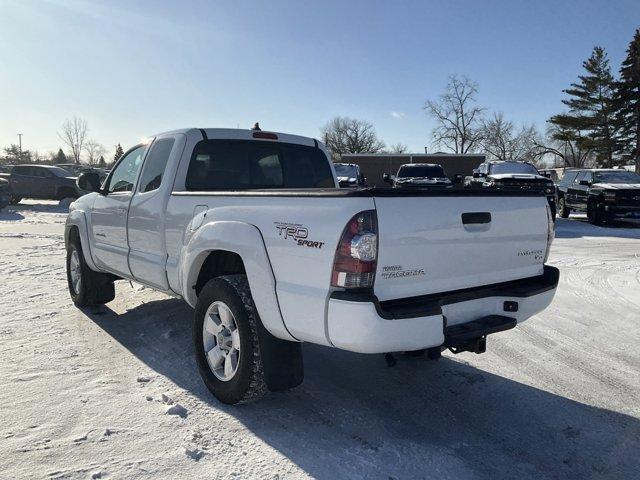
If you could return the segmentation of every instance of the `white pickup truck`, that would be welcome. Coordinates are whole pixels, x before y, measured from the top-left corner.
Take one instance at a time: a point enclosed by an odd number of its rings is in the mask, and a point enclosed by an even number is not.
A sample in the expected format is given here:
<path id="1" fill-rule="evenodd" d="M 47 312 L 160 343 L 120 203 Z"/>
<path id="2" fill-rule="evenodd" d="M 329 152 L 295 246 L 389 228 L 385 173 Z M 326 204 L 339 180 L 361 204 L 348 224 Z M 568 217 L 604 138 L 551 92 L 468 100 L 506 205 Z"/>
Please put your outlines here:
<path id="1" fill-rule="evenodd" d="M 295 387 L 303 381 L 302 341 L 363 353 L 425 352 L 436 359 L 442 350 L 484 352 L 486 335 L 511 328 L 550 305 L 558 284 L 558 269 L 545 265 L 554 233 L 549 208 L 544 195 L 487 190 L 339 189 L 331 162 L 323 145 L 316 140 L 288 134 L 236 129 L 184 129 L 161 134 L 129 150 L 117 163 L 101 186 L 93 172 L 82 174 L 77 183 L 89 193 L 71 204 L 65 232 L 68 285 L 73 302 L 79 307 L 104 304 L 114 299 L 114 280 L 130 279 L 184 300 L 195 309 L 193 333 L 195 355 L 204 383 L 220 401 L 231 404 L 253 400 L 267 392 Z"/>

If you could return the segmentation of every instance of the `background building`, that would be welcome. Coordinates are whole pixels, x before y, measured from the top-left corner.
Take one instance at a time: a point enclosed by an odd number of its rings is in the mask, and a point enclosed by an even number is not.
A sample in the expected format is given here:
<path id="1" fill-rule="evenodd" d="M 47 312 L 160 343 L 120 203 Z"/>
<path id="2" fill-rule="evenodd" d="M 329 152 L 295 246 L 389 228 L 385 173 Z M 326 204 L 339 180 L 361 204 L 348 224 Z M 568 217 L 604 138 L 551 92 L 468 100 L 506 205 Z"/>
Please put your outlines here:
<path id="1" fill-rule="evenodd" d="M 359 165 L 366 179 L 368 186 L 388 186 L 382 179 L 384 172 L 395 175 L 400 165 L 412 163 L 425 163 L 440 164 L 443 168 L 452 181 L 455 174 L 460 174 L 464 176 L 471 176 L 473 172 L 485 159 L 485 154 L 452 154 L 436 153 L 432 154 L 419 153 L 415 154 L 342 154 L 340 163 L 353 163 Z"/>

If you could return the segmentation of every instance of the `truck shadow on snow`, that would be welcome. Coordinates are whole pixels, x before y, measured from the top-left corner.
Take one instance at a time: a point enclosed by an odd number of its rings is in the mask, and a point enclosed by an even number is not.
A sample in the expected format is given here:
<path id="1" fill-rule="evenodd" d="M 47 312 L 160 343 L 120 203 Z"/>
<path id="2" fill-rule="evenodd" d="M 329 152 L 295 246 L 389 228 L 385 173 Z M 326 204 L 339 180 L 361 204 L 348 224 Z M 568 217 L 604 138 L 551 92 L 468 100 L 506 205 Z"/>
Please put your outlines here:
<path id="1" fill-rule="evenodd" d="M 119 315 L 106 307 L 85 313 L 98 326 L 152 369 L 210 406 L 235 417 L 258 437 L 316 478 L 517 478 L 630 478 L 637 475 L 640 464 L 637 454 L 640 448 L 640 422 L 634 417 L 594 407 L 475 368 L 463 362 L 474 356 L 444 357 L 437 362 L 401 357 L 396 368 L 387 368 L 381 355 L 361 355 L 310 345 L 304 346 L 305 380 L 302 386 L 288 393 L 273 394 L 260 402 L 240 407 L 230 407 L 217 402 L 204 387 L 192 356 L 191 333 L 192 310 L 179 300 L 169 299 L 146 303 Z M 206 416 L 197 421 L 207 424 Z"/>

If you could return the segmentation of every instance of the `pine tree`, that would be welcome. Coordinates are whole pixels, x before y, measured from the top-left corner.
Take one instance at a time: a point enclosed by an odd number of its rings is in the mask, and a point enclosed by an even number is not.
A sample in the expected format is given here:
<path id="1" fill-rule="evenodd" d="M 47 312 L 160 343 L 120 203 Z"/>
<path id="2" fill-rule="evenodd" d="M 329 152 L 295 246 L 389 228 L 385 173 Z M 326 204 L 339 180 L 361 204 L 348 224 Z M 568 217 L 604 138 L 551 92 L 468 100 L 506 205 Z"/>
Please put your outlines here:
<path id="1" fill-rule="evenodd" d="M 62 149 L 63 148 L 59 148 L 59 149 L 55 157 L 55 158 L 54 162 L 57 164 L 62 164 L 67 163 L 67 158 L 65 154 Z"/>
<path id="2" fill-rule="evenodd" d="M 117 160 L 121 159 L 120 158 L 124 153 L 124 151 L 120 143 L 118 143 L 116 147 L 116 149 L 114 157 L 114 164 Z"/>
<path id="3" fill-rule="evenodd" d="M 576 141 L 580 143 L 579 148 L 593 151 L 599 164 L 609 167 L 613 166 L 613 154 L 616 149 L 615 138 L 615 130 L 613 118 L 614 108 L 614 82 L 606 52 L 602 47 L 595 46 L 590 57 L 582 64 L 587 74 L 579 76 L 579 83 L 572 83 L 569 89 L 563 90 L 570 98 L 561 101 L 569 107 L 569 113 L 552 117 L 551 122 L 566 130 L 573 131 Z"/>
<path id="4" fill-rule="evenodd" d="M 617 115 L 620 130 L 619 137 L 621 154 L 628 155 L 634 160 L 636 172 L 640 173 L 640 29 L 637 29 L 633 38 L 627 50 L 627 55 L 620 68 L 620 79 L 617 85 L 616 99 Z"/>
<path id="5" fill-rule="evenodd" d="M 98 168 L 105 169 L 107 165 L 105 159 L 103 158 L 105 157 L 101 155 L 99 159 L 97 164 Z"/>

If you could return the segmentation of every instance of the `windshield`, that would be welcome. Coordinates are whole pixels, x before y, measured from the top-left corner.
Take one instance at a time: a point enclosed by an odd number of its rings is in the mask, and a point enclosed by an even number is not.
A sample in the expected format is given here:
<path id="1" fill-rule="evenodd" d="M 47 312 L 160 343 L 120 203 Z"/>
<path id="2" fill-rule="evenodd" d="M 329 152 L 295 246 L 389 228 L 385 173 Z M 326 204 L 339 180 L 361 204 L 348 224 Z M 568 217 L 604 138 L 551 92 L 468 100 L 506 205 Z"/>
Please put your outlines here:
<path id="1" fill-rule="evenodd" d="M 490 173 L 493 174 L 528 174 L 539 175 L 539 173 L 535 167 L 531 164 L 522 162 L 504 162 L 500 163 L 491 164 Z"/>
<path id="2" fill-rule="evenodd" d="M 634 184 L 636 183 L 640 184 L 640 175 L 633 172 L 625 171 L 605 171 L 601 172 L 595 172 L 595 183 L 630 183 Z"/>
<path id="3" fill-rule="evenodd" d="M 335 171 L 337 176 L 342 177 L 357 177 L 357 169 L 355 165 L 339 164 L 334 164 Z"/>
<path id="4" fill-rule="evenodd" d="M 443 169 L 440 165 L 404 165 L 400 167 L 397 176 L 398 178 L 409 177 L 417 177 L 438 178 L 447 177 Z"/>

